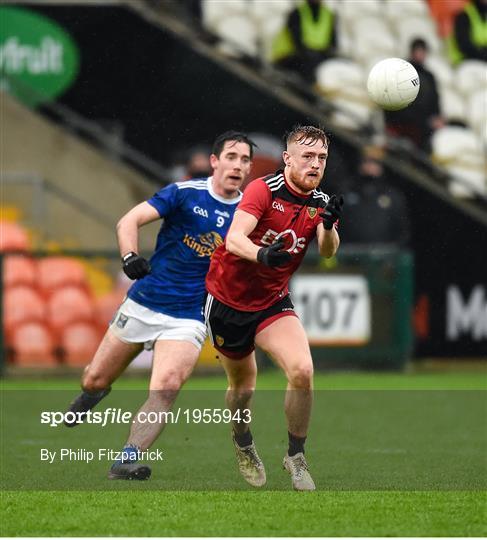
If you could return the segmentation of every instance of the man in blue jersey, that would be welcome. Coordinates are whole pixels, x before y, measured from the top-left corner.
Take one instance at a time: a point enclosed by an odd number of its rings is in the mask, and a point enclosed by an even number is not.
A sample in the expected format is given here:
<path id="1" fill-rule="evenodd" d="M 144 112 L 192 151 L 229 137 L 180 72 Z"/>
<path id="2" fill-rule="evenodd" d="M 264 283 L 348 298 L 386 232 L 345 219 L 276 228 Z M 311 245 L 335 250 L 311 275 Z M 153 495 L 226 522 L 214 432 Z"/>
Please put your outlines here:
<path id="1" fill-rule="evenodd" d="M 205 278 L 213 251 L 223 243 L 241 195 L 239 188 L 249 175 L 254 143 L 243 133 L 231 131 L 219 136 L 215 141 L 210 159 L 213 177 L 189 180 L 172 184 L 156 193 L 153 197 L 135 207 L 122 217 L 117 226 L 117 235 L 124 272 L 135 281 L 112 321 L 92 361 L 86 368 L 82 378 L 82 394 L 75 399 L 69 409 L 77 415 L 76 420 L 65 425 L 73 426 L 109 392 L 112 383 L 144 347 L 154 349 L 152 371 L 148 398 L 138 413 L 169 411 L 181 387 L 193 371 L 206 335 L 203 312 L 205 289 Z M 137 455 L 151 446 L 164 427 L 164 423 L 141 423 L 136 414 L 121 460 L 114 463 L 109 473 L 110 479 L 147 479 L 151 473 L 150 468 L 138 463 Z M 138 254 L 138 229 L 144 225 L 162 218 L 164 220 L 158 235 L 154 253 L 149 262 Z"/>

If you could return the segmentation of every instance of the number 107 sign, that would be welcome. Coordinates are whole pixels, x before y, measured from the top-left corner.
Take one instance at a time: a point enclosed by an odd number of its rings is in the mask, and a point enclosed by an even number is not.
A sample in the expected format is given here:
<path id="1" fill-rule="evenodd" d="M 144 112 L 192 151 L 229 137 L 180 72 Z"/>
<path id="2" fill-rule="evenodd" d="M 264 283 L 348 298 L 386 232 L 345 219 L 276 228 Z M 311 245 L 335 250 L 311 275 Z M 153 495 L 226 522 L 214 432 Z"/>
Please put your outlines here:
<path id="1" fill-rule="evenodd" d="M 370 341 L 371 329 L 371 314 L 370 297 L 367 280 L 363 276 L 317 275 L 296 275 L 291 282 L 291 296 L 296 311 L 302 322 L 311 345 L 362 345 Z"/>

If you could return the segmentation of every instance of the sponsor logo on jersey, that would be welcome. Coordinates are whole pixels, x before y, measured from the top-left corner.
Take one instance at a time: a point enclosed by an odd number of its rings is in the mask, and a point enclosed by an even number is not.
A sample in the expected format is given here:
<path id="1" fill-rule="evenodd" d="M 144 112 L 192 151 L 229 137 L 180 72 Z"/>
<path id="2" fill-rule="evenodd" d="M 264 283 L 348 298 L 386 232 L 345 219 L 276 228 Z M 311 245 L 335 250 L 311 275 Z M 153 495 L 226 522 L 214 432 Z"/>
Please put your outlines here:
<path id="1" fill-rule="evenodd" d="M 285 212 L 284 207 L 282 204 L 277 201 L 273 201 L 272 206 L 272 208 L 277 210 L 283 213 Z"/>
<path id="2" fill-rule="evenodd" d="M 207 218 L 209 217 L 208 212 L 207 210 L 202 208 L 198 206 L 194 206 L 193 208 L 193 212 L 203 217 Z"/>
<path id="3" fill-rule="evenodd" d="M 211 231 L 213 232 L 204 233 L 199 235 L 198 239 L 197 239 L 187 234 L 186 233 L 183 239 L 183 243 L 196 252 L 199 257 L 211 257 L 216 248 L 223 244 L 223 238 L 219 233 Z"/>
<path id="4" fill-rule="evenodd" d="M 317 208 L 309 207 L 307 207 L 307 212 L 310 218 L 313 219 L 317 214 Z"/>
<path id="5" fill-rule="evenodd" d="M 281 239 L 284 241 L 286 251 L 296 254 L 303 250 L 306 245 L 306 237 L 297 237 L 296 233 L 291 229 L 287 229 L 279 233 L 271 229 L 268 229 L 261 239 L 261 244 L 266 245 L 270 245 L 277 241 Z"/>
<path id="6" fill-rule="evenodd" d="M 214 213 L 218 215 L 226 218 L 230 218 L 230 214 L 226 211 L 221 211 L 215 208 Z"/>
<path id="7" fill-rule="evenodd" d="M 221 347 L 224 343 L 224 341 L 225 341 L 223 337 L 217 334 L 215 338 L 217 345 Z"/>

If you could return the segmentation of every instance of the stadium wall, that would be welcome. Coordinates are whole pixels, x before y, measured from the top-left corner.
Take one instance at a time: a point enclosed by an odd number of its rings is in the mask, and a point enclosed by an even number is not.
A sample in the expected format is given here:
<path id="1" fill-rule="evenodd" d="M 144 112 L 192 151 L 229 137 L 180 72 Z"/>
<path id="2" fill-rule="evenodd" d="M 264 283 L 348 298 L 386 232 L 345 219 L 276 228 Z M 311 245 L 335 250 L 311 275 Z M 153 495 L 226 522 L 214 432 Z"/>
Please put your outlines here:
<path id="1" fill-rule="evenodd" d="M 115 226 L 122 214 L 152 193 L 156 188 L 137 173 L 126 166 L 108 159 L 99 151 L 67 132 L 65 128 L 56 125 L 2 93 L 2 128 L 5 134 L 2 138 L 2 174 L 7 176 L 21 173 L 25 176 L 40 177 L 57 189 L 55 197 L 48 189 L 44 195 L 45 204 L 42 229 L 36 231 L 37 235 L 61 244 L 69 243 L 77 248 L 114 250 Z M 11 204 L 20 208 L 26 221 L 35 227 L 31 210 L 35 203 L 36 192 L 25 183 L 3 182 L 2 204 Z M 142 246 L 148 250 L 153 246 L 154 236 L 149 233 L 143 235 Z M 97 210 L 105 218 L 103 224 L 82 208 Z M 70 195 L 76 198 L 80 205 L 70 199 Z"/>

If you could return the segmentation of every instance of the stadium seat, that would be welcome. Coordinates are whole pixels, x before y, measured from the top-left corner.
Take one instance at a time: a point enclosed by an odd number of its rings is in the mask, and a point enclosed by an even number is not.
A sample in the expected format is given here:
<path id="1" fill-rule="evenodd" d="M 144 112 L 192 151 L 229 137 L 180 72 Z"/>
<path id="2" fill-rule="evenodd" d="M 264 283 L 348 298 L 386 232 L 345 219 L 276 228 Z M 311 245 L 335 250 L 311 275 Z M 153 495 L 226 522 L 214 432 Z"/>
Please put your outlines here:
<path id="1" fill-rule="evenodd" d="M 423 38 L 428 44 L 431 54 L 441 54 L 443 45 L 437 33 L 435 24 L 430 17 L 411 17 L 409 18 L 401 18 L 400 23 L 396 26 L 399 39 L 399 57 L 408 58 L 411 42 L 416 38 Z"/>
<path id="2" fill-rule="evenodd" d="M 430 16 L 427 4 L 424 0 L 409 0 L 405 1 L 389 0 L 384 1 L 384 13 L 391 21 L 397 24 L 406 17 L 428 17 Z"/>
<path id="3" fill-rule="evenodd" d="M 257 56 L 258 52 L 258 45 L 257 26 L 250 17 L 242 15 L 232 15 L 217 22 L 215 32 L 222 41 L 219 47 L 220 51 L 231 56 L 239 56 L 243 53 L 252 56 Z"/>
<path id="4" fill-rule="evenodd" d="M 18 224 L 10 221 L 0 220 L 0 252 L 11 251 L 29 251 L 31 247 L 31 244 L 26 230 Z"/>
<path id="5" fill-rule="evenodd" d="M 253 2 L 246 4 L 245 8 L 242 12 L 249 12 L 254 19 L 258 22 L 277 17 L 286 19 L 288 15 L 294 8 L 296 4 L 293 0 L 253 0 Z"/>
<path id="6" fill-rule="evenodd" d="M 475 169 L 468 165 L 452 165 L 447 167 L 448 172 L 455 178 L 453 179 L 449 186 L 450 191 L 456 198 L 469 198 L 477 194 L 486 196 L 487 194 L 486 177 L 485 170 Z"/>
<path id="7" fill-rule="evenodd" d="M 277 35 L 285 25 L 287 18 L 285 14 L 278 13 L 270 17 L 257 19 L 255 21 L 258 34 L 258 41 L 260 49 L 261 58 L 268 62 L 272 61 L 273 44 Z"/>
<path id="8" fill-rule="evenodd" d="M 438 87 L 453 86 L 456 82 L 456 80 L 454 84 L 454 72 L 450 64 L 443 56 L 435 55 L 432 54 L 427 56 L 425 63 L 425 67 L 432 72 L 435 77 Z"/>
<path id="9" fill-rule="evenodd" d="M 486 193 L 486 160 L 479 137 L 470 129 L 454 126 L 447 126 L 434 132 L 431 140 L 433 149 L 432 158 L 437 164 L 443 166 L 449 173 L 460 181 L 452 181 L 450 185 L 450 192 L 458 197 L 470 197 L 476 193 Z"/>
<path id="10" fill-rule="evenodd" d="M 248 10 L 246 0 L 233 0 L 230 2 L 226 0 L 202 0 L 201 7 L 203 24 L 208 30 L 215 31 L 220 21 L 225 20 L 227 17 L 235 15 L 245 15 Z"/>
<path id="11" fill-rule="evenodd" d="M 21 286 L 5 288 L 3 298 L 3 310 L 4 324 L 7 340 L 15 327 L 23 323 L 35 321 L 39 322 L 44 320 L 46 315 L 46 307 L 42 298 L 34 288 L 23 285 Z"/>
<path id="12" fill-rule="evenodd" d="M 86 366 L 91 360 L 98 347 L 100 339 L 100 333 L 94 324 L 81 322 L 69 325 L 64 328 L 61 334 L 60 343 L 62 354 L 63 362 L 72 366 Z"/>
<path id="13" fill-rule="evenodd" d="M 28 367 L 36 367 L 55 366 L 57 363 L 54 353 L 54 344 L 53 339 L 48 329 L 43 323 L 37 322 L 28 322 L 21 325 L 17 326 L 13 332 L 10 344 L 13 351 L 13 360 L 16 365 Z"/>
<path id="14" fill-rule="evenodd" d="M 366 83 L 366 75 L 364 69 L 358 64 L 350 60 L 334 59 L 330 59 L 320 64 L 316 70 L 316 80 L 319 91 L 329 98 L 338 97 L 356 96 L 358 94 L 363 94 Z"/>
<path id="15" fill-rule="evenodd" d="M 332 113 L 333 121 L 339 126 L 346 129 L 355 130 L 360 128 L 369 123 L 371 119 L 372 110 L 370 107 L 367 95 L 364 93 L 362 100 L 353 101 L 349 98 L 337 98 L 331 101 L 340 109 Z"/>
<path id="16" fill-rule="evenodd" d="M 113 317 L 126 295 L 126 289 L 116 289 L 94 300 L 95 311 L 95 320 L 98 327 L 105 329 Z"/>
<path id="17" fill-rule="evenodd" d="M 466 97 L 479 90 L 482 89 L 487 93 L 487 63 L 485 62 L 473 60 L 466 60 L 457 67 L 455 73 L 455 82 L 459 92 L 460 92 Z"/>
<path id="18" fill-rule="evenodd" d="M 353 38 L 350 32 L 344 28 L 341 22 L 338 23 L 337 40 L 337 55 L 346 58 L 353 58 L 355 50 L 355 43 Z"/>
<path id="19" fill-rule="evenodd" d="M 20 285 L 25 285 L 30 287 L 34 287 L 37 279 L 36 262 L 32 257 L 21 255 L 11 255 L 5 257 L 3 261 L 3 283 L 4 287 L 12 287 Z"/>
<path id="20" fill-rule="evenodd" d="M 86 292 L 79 288 L 71 286 L 67 286 L 58 289 L 52 294 L 48 301 L 47 308 L 47 313 L 48 321 L 52 329 L 59 335 L 63 328 L 69 324 L 75 322 L 89 322 L 93 321 L 94 315 L 94 307 L 92 299 Z"/>
<path id="21" fill-rule="evenodd" d="M 47 257 L 38 261 L 38 284 L 39 288 L 44 294 L 49 295 L 57 289 L 67 285 L 71 285 L 83 288 L 88 289 L 88 283 L 85 269 L 82 263 L 76 259 L 65 257 Z"/>
<path id="22" fill-rule="evenodd" d="M 295 8 L 295 2 L 292 0 L 254 0 L 247 4 L 247 10 L 257 29 L 257 38 L 261 51 L 261 58 L 268 61 L 272 61 L 272 48 L 276 36 L 285 25 L 289 14 Z"/>
<path id="23" fill-rule="evenodd" d="M 467 106 L 467 111 L 466 113 L 468 124 L 484 141 L 487 140 L 487 89 L 480 89 L 470 95 Z"/>
<path id="24" fill-rule="evenodd" d="M 366 91 L 365 71 L 360 65 L 350 60 L 330 59 L 319 65 L 316 71 L 317 88 L 328 100 L 340 109 L 333 114 L 334 121 L 342 127 L 349 129 L 355 129 L 370 120 L 372 106 Z"/>
<path id="25" fill-rule="evenodd" d="M 346 2 L 340 1 L 335 4 L 335 7 L 340 18 L 345 28 L 350 28 L 354 26 L 356 21 L 366 18 L 369 19 L 377 17 L 378 18 L 382 16 L 383 6 L 382 1 L 376 0 L 361 0 L 357 2 Z"/>
<path id="26" fill-rule="evenodd" d="M 447 120 L 458 120 L 466 123 L 465 101 L 457 92 L 449 87 L 443 86 L 439 88 L 440 102 L 440 109 L 443 117 Z"/>
<path id="27" fill-rule="evenodd" d="M 355 44 L 361 44 L 354 47 L 354 58 L 363 63 L 368 62 L 371 57 L 392 57 L 396 56 L 397 45 L 396 40 L 388 24 L 383 20 L 379 18 L 369 17 L 355 19 L 352 29 L 352 38 Z"/>

